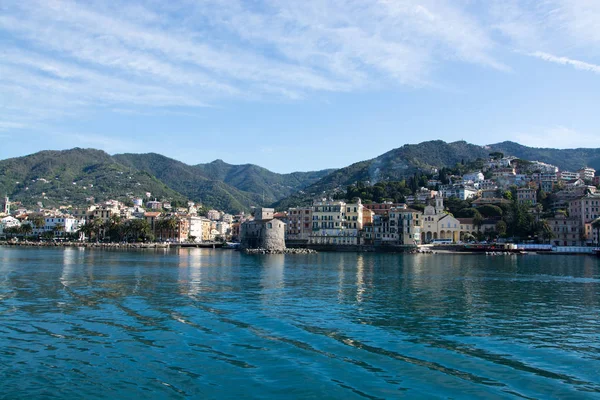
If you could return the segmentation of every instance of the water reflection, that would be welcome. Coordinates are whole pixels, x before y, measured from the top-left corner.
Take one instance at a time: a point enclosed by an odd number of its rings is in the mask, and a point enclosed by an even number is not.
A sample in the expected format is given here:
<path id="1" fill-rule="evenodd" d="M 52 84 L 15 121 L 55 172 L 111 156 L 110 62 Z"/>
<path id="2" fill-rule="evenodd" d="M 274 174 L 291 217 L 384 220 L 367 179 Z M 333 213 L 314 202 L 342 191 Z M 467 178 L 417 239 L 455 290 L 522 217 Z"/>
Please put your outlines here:
<path id="1" fill-rule="evenodd" d="M 356 300 L 358 304 L 362 303 L 363 299 L 363 293 L 365 292 L 364 275 L 364 259 L 363 255 L 358 255 L 357 260 L 356 283 Z"/>
<path id="2" fill-rule="evenodd" d="M 64 249 L 10 249 L 0 252 L 0 338 L 0 365 L 15 366 L 3 369 L 3 395 L 9 398 L 41 398 L 40 381 L 47 388 L 60 388 L 61 398 L 93 397 L 99 381 L 106 396 L 139 398 L 194 397 L 260 397 L 287 398 L 310 397 L 357 398 L 482 397 L 579 398 L 600 392 L 596 374 L 600 366 L 599 269 L 597 260 L 590 257 L 508 257 L 324 253 L 305 256 L 248 256 L 232 251 L 193 249 L 128 252 Z"/>

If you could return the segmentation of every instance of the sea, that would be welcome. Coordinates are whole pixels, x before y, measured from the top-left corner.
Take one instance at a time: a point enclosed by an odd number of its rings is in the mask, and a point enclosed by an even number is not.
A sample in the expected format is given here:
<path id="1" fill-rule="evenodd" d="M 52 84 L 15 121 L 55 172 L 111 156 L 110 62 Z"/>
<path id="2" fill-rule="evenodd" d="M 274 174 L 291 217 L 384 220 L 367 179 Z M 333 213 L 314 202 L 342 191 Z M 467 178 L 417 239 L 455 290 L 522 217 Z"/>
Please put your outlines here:
<path id="1" fill-rule="evenodd" d="M 533 255 L 509 256 L 426 254 L 325 253 L 302 255 L 248 255 L 228 249 L 154 249 L 136 250 L 0 247 L 0 399 L 393 399 L 480 398 L 573 399 L 600 398 L 600 259 L 589 256 Z"/>

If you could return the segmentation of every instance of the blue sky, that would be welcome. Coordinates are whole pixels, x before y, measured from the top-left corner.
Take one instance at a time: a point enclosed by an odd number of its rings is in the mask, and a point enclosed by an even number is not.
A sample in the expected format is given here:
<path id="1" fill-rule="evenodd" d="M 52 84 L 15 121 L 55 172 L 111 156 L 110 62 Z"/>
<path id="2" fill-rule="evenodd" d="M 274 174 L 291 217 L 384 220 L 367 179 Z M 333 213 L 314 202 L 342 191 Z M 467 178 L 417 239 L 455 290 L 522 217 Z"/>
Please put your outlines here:
<path id="1" fill-rule="evenodd" d="M 234 164 L 255 163 L 277 172 L 341 167 L 376 156 L 404 144 L 436 139 L 449 141 L 462 140 L 482 145 L 508 140 L 539 147 L 600 147 L 600 111 L 600 0 L 257 0 L 101 1 L 26 0 L 0 2 L 0 159 L 19 156 L 45 149 L 92 147 L 111 152 L 157 152 L 194 165 L 219 158 Z"/>

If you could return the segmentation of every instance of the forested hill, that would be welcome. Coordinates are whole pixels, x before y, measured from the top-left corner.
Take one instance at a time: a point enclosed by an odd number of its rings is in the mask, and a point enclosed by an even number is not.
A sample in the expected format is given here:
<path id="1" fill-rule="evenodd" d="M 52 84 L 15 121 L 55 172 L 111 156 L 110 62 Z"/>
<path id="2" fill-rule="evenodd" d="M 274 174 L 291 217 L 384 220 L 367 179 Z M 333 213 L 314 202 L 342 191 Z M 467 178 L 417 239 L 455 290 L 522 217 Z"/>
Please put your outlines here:
<path id="1" fill-rule="evenodd" d="M 475 145 L 462 141 L 447 143 L 440 140 L 423 142 L 418 144 L 408 144 L 390 151 L 370 160 L 355 163 L 347 167 L 336 170 L 298 193 L 274 203 L 275 208 L 284 209 L 290 206 L 309 203 L 313 198 L 329 194 L 333 191 L 344 191 L 346 186 L 360 181 L 372 184 L 383 181 L 399 181 L 410 177 L 417 173 L 429 173 L 433 169 L 453 167 L 458 163 L 474 161 L 479 158 L 485 159 L 494 151 L 528 160 L 536 160 L 556 165 L 562 170 L 576 170 L 584 166 L 589 166 L 600 170 L 600 149 L 548 149 L 523 146 L 513 142 L 505 142 L 484 146 Z"/>
<path id="2" fill-rule="evenodd" d="M 231 212 L 246 210 L 253 206 L 273 205 L 280 209 L 307 203 L 317 197 L 345 190 L 347 185 L 360 181 L 372 184 L 379 182 L 399 181 L 421 173 L 428 173 L 435 169 L 453 167 L 459 163 L 468 163 L 480 158 L 485 160 L 491 152 L 498 152 L 524 159 L 541 161 L 556 165 L 563 170 L 576 170 L 584 165 L 600 170 L 600 149 L 567 149 L 533 148 L 509 142 L 480 146 L 461 141 L 449 143 L 439 140 L 401 146 L 372 159 L 358 162 L 341 169 L 279 174 L 252 164 L 232 165 L 220 160 L 205 164 L 189 165 L 158 154 L 119 154 L 112 156 L 100 150 L 78 148 L 62 151 L 43 151 L 27 156 L 0 161 L 0 195 L 6 195 L 27 205 L 41 202 L 45 205 L 84 204 L 93 197 L 95 201 L 143 196 L 148 192 L 159 199 L 183 202 L 189 199 L 207 206 Z"/>
<path id="3" fill-rule="evenodd" d="M 181 202 L 191 199 L 206 206 L 233 212 L 248 210 L 253 206 L 268 205 L 309 185 L 328 174 L 330 170 L 284 174 L 278 174 L 254 165 L 231 165 L 218 160 L 211 163 L 192 166 L 158 154 L 120 154 L 112 156 L 100 150 L 76 148 L 62 151 L 43 151 L 31 155 L 0 161 L 0 195 L 8 195 L 13 201 L 20 201 L 27 205 L 33 205 L 41 201 L 44 206 L 67 204 L 80 205 L 88 203 L 92 197 L 96 201 L 111 199 L 124 200 L 132 196 L 143 197 L 146 192 L 159 199 Z"/>

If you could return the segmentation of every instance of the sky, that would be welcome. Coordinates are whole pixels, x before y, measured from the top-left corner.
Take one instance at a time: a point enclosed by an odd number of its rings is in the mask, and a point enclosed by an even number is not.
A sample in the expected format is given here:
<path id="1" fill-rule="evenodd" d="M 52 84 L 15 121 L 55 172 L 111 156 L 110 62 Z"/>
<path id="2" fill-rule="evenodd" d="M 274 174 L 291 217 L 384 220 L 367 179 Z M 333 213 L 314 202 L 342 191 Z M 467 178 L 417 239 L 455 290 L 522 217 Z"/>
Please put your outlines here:
<path id="1" fill-rule="evenodd" d="M 343 167 L 407 144 L 429 140 L 466 141 L 481 145 L 510 140 L 534 147 L 600 147 L 600 28 L 600 0 L 176 0 L 80 1 L 60 0 L 0 0 L 0 160 L 48 149 L 97 148 L 112 154 L 156 152 L 193 165 L 219 159 L 234 164 L 254 163 L 280 173 Z"/>

